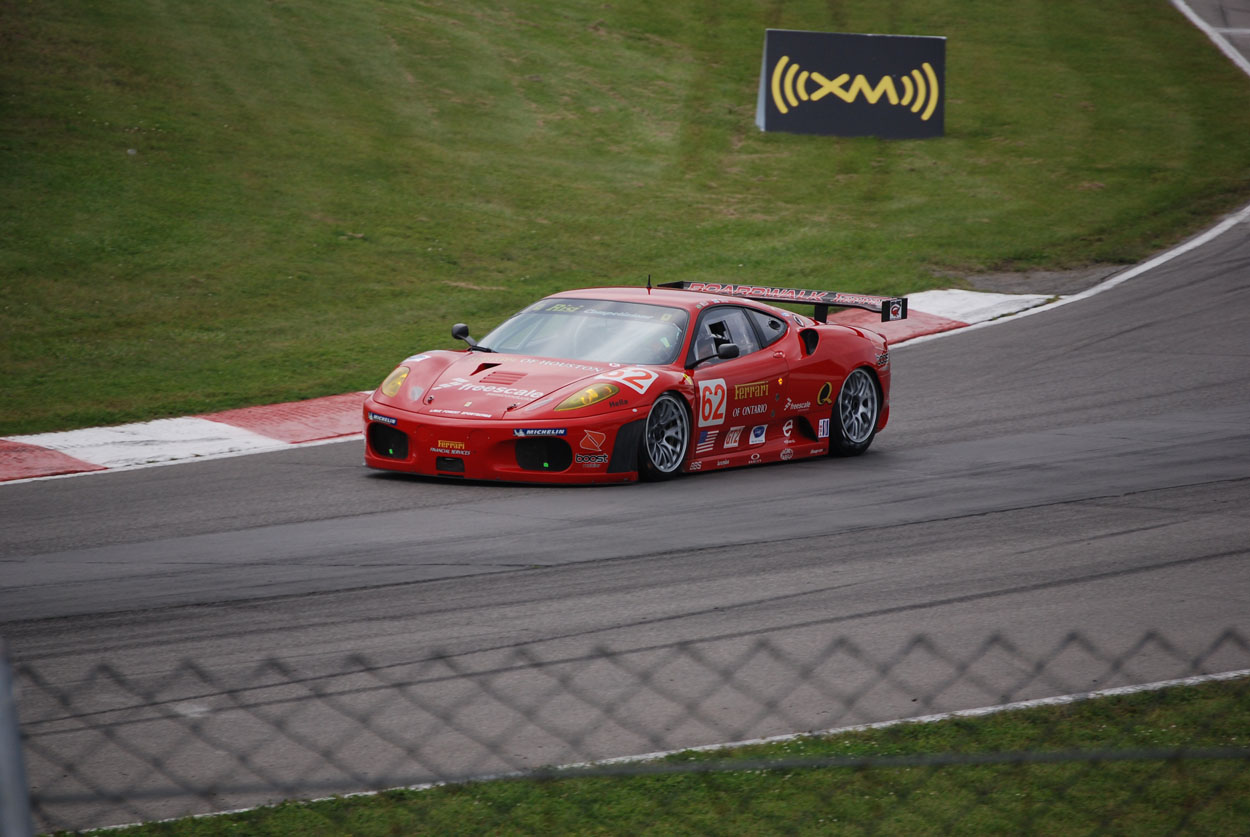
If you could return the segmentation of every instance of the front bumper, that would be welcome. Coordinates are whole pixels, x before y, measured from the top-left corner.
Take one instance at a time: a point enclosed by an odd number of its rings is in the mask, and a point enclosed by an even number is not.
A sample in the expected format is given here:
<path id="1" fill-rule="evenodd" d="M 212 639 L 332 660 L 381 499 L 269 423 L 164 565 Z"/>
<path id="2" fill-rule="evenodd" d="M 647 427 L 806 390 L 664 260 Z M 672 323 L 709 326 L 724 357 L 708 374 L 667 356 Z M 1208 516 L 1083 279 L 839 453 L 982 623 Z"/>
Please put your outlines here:
<path id="1" fill-rule="evenodd" d="M 626 483 L 638 479 L 638 452 L 646 413 L 630 409 L 583 418 L 515 421 L 480 419 L 461 419 L 413 413 L 368 398 L 362 408 L 365 427 L 365 464 L 372 468 L 438 477 L 557 484 Z"/>

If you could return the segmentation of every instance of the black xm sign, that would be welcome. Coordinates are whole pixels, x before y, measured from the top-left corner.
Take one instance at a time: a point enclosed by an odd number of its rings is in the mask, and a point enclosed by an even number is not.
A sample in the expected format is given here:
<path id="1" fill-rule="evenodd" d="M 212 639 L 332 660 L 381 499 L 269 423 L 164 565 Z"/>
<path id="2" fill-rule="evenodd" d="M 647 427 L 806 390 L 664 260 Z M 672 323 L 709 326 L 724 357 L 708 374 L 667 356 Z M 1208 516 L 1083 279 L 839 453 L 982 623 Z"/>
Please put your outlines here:
<path id="1" fill-rule="evenodd" d="M 885 138 L 930 138 L 944 135 L 945 37 L 840 34 L 787 30 L 767 30 L 761 71 L 756 121 L 761 130 L 844 136 L 875 136 Z"/>

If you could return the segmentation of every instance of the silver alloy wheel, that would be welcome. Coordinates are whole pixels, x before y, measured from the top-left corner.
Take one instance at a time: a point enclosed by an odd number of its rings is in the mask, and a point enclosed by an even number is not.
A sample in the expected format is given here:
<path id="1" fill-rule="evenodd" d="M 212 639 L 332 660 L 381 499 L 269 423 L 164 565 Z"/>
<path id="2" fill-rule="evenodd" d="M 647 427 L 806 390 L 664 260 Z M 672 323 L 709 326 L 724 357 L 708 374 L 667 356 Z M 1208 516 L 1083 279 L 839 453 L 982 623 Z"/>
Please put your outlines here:
<path id="1" fill-rule="evenodd" d="M 861 368 L 851 373 L 843 384 L 838 401 L 838 407 L 842 429 L 847 442 L 853 445 L 862 444 L 871 437 L 875 429 L 878 415 L 878 395 L 876 387 L 869 373 Z"/>
<path id="2" fill-rule="evenodd" d="M 647 454 L 656 471 L 670 475 L 679 469 L 685 456 L 690 434 L 689 419 L 685 410 L 671 394 L 664 394 L 657 399 L 648 415 L 645 442 Z"/>

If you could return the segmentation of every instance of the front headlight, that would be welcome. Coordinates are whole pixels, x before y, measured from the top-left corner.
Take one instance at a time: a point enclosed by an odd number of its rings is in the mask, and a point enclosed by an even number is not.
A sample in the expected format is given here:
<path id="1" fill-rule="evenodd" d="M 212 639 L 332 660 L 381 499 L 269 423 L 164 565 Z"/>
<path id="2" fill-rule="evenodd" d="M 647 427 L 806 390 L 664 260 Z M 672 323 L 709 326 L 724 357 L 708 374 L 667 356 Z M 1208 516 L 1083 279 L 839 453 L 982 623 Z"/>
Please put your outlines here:
<path id="1" fill-rule="evenodd" d="M 591 406 L 619 393 L 619 387 L 609 383 L 597 383 L 582 390 L 566 399 L 554 408 L 557 411 L 573 410 Z"/>
<path id="2" fill-rule="evenodd" d="M 381 392 L 388 397 L 394 397 L 400 390 L 410 371 L 408 367 L 404 366 L 400 366 L 393 371 L 384 381 L 380 387 Z"/>

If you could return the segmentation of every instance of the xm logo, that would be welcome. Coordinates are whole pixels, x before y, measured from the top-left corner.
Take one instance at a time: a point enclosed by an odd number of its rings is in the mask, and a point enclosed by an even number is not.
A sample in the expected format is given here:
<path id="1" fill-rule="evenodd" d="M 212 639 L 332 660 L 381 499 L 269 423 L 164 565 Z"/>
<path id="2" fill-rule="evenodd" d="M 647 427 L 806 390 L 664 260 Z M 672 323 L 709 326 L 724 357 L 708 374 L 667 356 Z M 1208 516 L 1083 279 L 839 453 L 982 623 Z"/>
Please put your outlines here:
<path id="1" fill-rule="evenodd" d="M 764 55 L 761 61 L 755 120 L 760 130 L 851 137 L 870 136 L 889 139 L 922 139 L 945 135 L 945 38 L 937 36 L 871 35 L 768 29 L 765 35 Z"/>
<path id="2" fill-rule="evenodd" d="M 930 62 L 923 62 L 920 67 L 900 76 L 897 86 L 892 76 L 882 76 L 874 86 L 865 75 L 842 73 L 830 78 L 821 73 L 802 70 L 784 54 L 775 64 L 771 76 L 771 94 L 778 111 L 784 115 L 804 102 L 817 102 L 831 94 L 849 105 L 861 96 L 870 104 L 876 104 L 884 97 L 890 105 L 907 107 L 925 121 L 930 119 L 937 107 L 940 93 L 937 76 Z"/>

